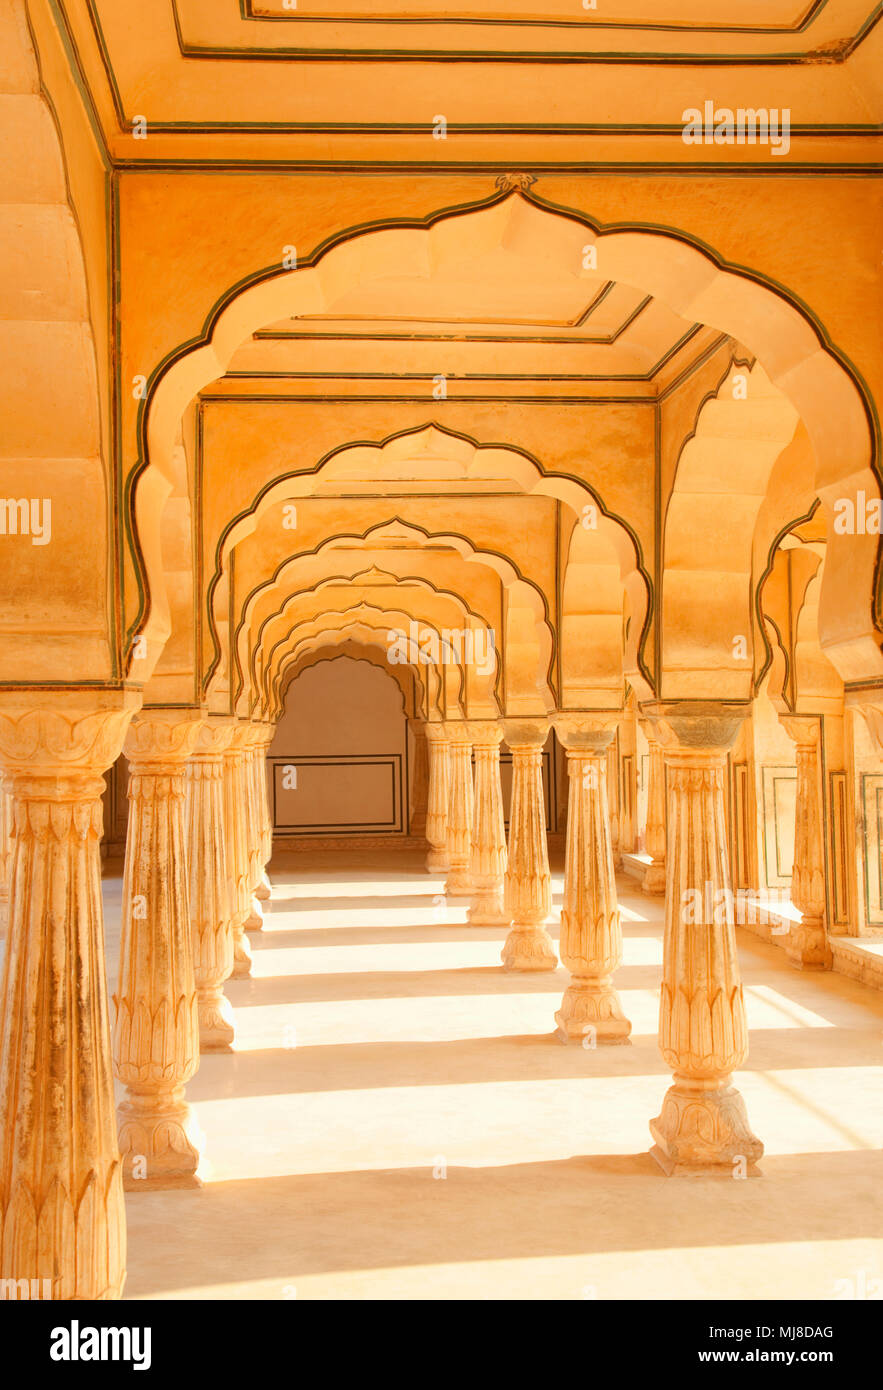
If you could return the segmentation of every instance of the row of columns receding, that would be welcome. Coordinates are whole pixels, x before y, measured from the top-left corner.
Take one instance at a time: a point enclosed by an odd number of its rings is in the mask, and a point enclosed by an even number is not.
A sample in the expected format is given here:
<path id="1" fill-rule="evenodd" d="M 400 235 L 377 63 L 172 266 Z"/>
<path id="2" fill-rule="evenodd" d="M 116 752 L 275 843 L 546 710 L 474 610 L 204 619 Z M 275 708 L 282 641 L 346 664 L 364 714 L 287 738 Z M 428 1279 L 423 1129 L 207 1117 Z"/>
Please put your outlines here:
<path id="1" fill-rule="evenodd" d="M 196 1184 L 199 1155 L 184 1091 L 203 1051 L 231 1050 L 236 1029 L 224 982 L 251 972 L 248 932 L 261 929 L 273 835 L 264 764 L 273 726 L 177 708 L 112 709 L 76 715 L 50 707 L 0 713 L 0 745 L 10 822 L 9 926 L 3 984 L 0 1068 L 0 1277 L 53 1280 L 54 1297 L 118 1297 L 126 1270 L 123 1188 Z M 469 900 L 468 922 L 510 926 L 501 957 L 505 970 L 543 971 L 558 966 L 548 922 L 551 900 L 541 753 L 552 724 L 567 754 L 569 793 L 560 954 L 572 977 L 555 1016 L 560 1040 L 593 1047 L 627 1042 L 631 1028 L 614 983 L 623 950 L 607 789 L 610 751 L 620 713 L 428 723 L 427 869 L 447 872 L 446 894 Z M 726 763 L 744 711 L 721 705 L 681 712 L 661 707 L 650 723 L 646 890 L 666 894 L 659 1045 L 674 1078 L 651 1128 L 654 1155 L 665 1173 L 746 1175 L 763 1153 L 731 1077 L 747 1056 L 747 1034 L 736 944 L 727 848 Z M 112 1029 L 105 990 L 100 873 L 103 774 L 123 746 L 131 768 L 119 972 Z M 823 964 L 824 919 L 813 912 L 821 854 L 813 738 L 792 729 L 798 741 L 798 812 L 795 885 L 806 901 L 794 948 L 804 964 Z M 508 845 L 500 775 L 500 745 L 504 737 L 513 757 Z M 111 1075 L 126 1085 L 116 1122 Z"/>

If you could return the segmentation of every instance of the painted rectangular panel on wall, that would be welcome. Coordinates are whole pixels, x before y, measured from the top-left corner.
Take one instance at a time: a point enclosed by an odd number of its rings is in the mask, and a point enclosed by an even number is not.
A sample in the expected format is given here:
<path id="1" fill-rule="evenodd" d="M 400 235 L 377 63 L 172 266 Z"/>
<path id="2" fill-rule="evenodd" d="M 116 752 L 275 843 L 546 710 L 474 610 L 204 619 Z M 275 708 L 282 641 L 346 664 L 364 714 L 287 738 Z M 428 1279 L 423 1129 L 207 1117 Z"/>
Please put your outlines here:
<path id="1" fill-rule="evenodd" d="M 793 868 L 797 775 L 795 767 L 774 767 L 764 766 L 763 771 L 763 819 L 766 883 L 768 887 L 784 888 L 789 887 Z"/>
<path id="2" fill-rule="evenodd" d="M 395 754 L 359 757 L 328 756 L 301 756 L 296 759 L 278 758 L 273 760 L 273 808 L 275 832 L 301 835 L 320 834 L 403 834 L 403 759 Z"/>
<path id="3" fill-rule="evenodd" d="M 881 850 L 881 835 L 883 831 L 883 775 L 866 773 L 861 776 L 864 829 L 865 892 L 867 921 L 869 925 L 883 926 L 883 854 Z"/>

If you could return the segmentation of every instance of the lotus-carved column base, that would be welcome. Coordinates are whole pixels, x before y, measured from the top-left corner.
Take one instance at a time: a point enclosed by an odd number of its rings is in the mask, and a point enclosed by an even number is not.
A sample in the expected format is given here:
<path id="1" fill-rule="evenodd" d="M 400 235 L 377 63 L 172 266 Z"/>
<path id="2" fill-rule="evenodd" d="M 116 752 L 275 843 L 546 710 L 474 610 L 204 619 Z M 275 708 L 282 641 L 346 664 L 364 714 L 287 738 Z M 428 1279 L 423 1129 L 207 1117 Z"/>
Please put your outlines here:
<path id="1" fill-rule="evenodd" d="M 597 1043 L 612 1044 L 628 1042 L 632 1024 L 624 1014 L 618 994 L 609 979 L 585 979 L 575 978 L 565 991 L 560 1008 L 554 1017 L 562 1040 L 578 1042 L 585 1046 L 593 1046 Z"/>
<path id="2" fill-rule="evenodd" d="M 445 847 L 436 847 L 432 846 L 428 851 L 425 862 L 427 871 L 435 873 L 438 872 L 447 872 L 449 868 L 447 853 Z"/>
<path id="3" fill-rule="evenodd" d="M 704 1079 L 675 1075 L 674 1082 L 665 1095 L 660 1115 L 649 1124 L 655 1142 L 651 1154 L 667 1176 L 713 1176 L 730 1178 L 760 1175 L 757 1164 L 763 1153 L 763 1145 L 751 1131 L 744 1101 L 740 1093 L 732 1084 L 729 1076 Z"/>
<path id="4" fill-rule="evenodd" d="M 243 925 L 246 932 L 255 932 L 263 930 L 264 924 L 264 911 L 256 892 L 252 897 L 250 905 L 249 915 L 247 916 Z"/>
<path id="5" fill-rule="evenodd" d="M 265 902 L 271 898 L 272 885 L 265 869 L 260 882 L 255 890 L 254 896 L 261 902 Z"/>
<path id="6" fill-rule="evenodd" d="M 221 985 L 201 987 L 198 999 L 198 1014 L 200 1045 L 200 1052 L 232 1052 L 235 1037 L 235 1021 L 233 1009 Z"/>
<path id="7" fill-rule="evenodd" d="M 252 972 L 253 956 L 244 925 L 241 920 L 234 922 L 233 929 L 234 963 L 231 978 L 238 979 L 249 978 Z"/>
<path id="8" fill-rule="evenodd" d="M 642 892 L 651 895 L 664 895 L 666 890 L 666 871 L 664 862 L 653 861 L 646 868 L 642 882 Z"/>
<path id="9" fill-rule="evenodd" d="M 184 1098 L 184 1087 L 180 1085 L 140 1092 L 130 1085 L 126 1100 L 119 1107 L 119 1142 L 123 1160 L 124 1187 L 128 1192 L 164 1188 L 197 1188 L 203 1185 L 197 1175 L 200 1135 L 191 1110 Z"/>
<path id="10" fill-rule="evenodd" d="M 471 905 L 467 914 L 469 925 L 507 925 L 510 919 L 505 909 L 503 886 L 502 882 L 496 887 L 473 890 Z"/>
<path id="11" fill-rule="evenodd" d="M 558 960 L 553 939 L 541 924 L 519 924 L 512 927 L 501 952 L 503 967 L 508 971 L 549 971 L 557 968 Z"/>
<path id="12" fill-rule="evenodd" d="M 824 923 L 820 920 L 804 918 L 800 923 L 793 923 L 785 941 L 785 949 L 786 955 L 793 965 L 802 970 L 831 970 L 833 956 Z"/>

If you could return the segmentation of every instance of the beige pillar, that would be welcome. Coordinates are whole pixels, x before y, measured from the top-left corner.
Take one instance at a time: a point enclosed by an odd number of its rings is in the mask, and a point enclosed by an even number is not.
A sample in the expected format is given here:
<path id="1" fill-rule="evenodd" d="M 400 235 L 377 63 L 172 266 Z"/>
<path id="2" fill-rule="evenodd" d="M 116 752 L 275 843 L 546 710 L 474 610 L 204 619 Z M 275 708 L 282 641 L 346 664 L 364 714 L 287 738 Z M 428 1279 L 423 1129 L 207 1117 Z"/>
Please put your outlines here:
<path id="1" fill-rule="evenodd" d="M 474 803 L 471 737 L 468 724 L 449 721 L 445 726 L 450 740 L 450 779 L 447 830 L 447 854 L 449 869 L 445 889 L 446 894 L 459 897 L 469 895 L 472 887 L 470 872 Z"/>
<path id="2" fill-rule="evenodd" d="M 448 867 L 447 840 L 448 807 L 450 790 L 450 743 L 443 724 L 426 723 L 426 736 L 429 760 L 427 811 L 425 835 L 430 847 L 426 860 L 427 871 L 446 871 Z"/>
<path id="3" fill-rule="evenodd" d="M 262 873 L 254 895 L 260 902 L 270 899 L 272 886 L 269 877 L 267 867 L 272 857 L 273 841 L 273 823 L 269 797 L 267 775 L 267 754 L 275 732 L 274 727 L 262 723 L 256 745 L 255 766 L 256 790 L 261 842 Z"/>
<path id="4" fill-rule="evenodd" d="M 546 719 L 504 720 L 504 734 L 512 756 L 512 788 L 510 809 L 508 859 L 504 887 L 505 910 L 512 925 L 500 956 L 506 970 L 539 971 L 556 969 L 557 961 L 553 941 L 542 924 L 551 916 L 551 882 L 548 859 L 542 773 L 542 753 L 549 726 Z"/>
<path id="5" fill-rule="evenodd" d="M 255 892 L 263 879 L 263 862 L 262 858 L 263 838 L 257 795 L 256 770 L 258 755 L 257 744 L 262 738 L 262 731 L 259 725 L 243 721 L 242 759 L 239 765 L 239 781 L 244 834 L 246 883 L 248 902 L 248 912 L 244 922 L 244 929 L 249 932 L 263 930 L 263 907 Z"/>
<path id="6" fill-rule="evenodd" d="M 556 732 L 566 751 L 569 776 L 569 794 L 565 878 L 559 947 L 562 961 L 574 977 L 555 1016 L 561 1038 L 592 1046 L 598 1043 L 625 1043 L 632 1028 L 622 1009 L 612 978 L 622 959 L 622 938 L 615 883 L 607 799 L 607 750 L 616 730 L 616 717 L 558 716 L 555 720 Z"/>
<path id="7" fill-rule="evenodd" d="M 150 708 L 135 717 L 124 744 L 130 768 L 128 796 L 130 803 L 123 883 L 120 961 L 113 1035 L 115 1075 L 126 1085 L 126 1096 L 119 1108 L 119 1141 L 124 1167 L 124 1186 L 136 1191 L 154 1186 L 195 1185 L 199 1157 L 183 1088 L 197 1070 L 199 1058 L 198 1007 L 191 938 L 184 812 L 184 766 L 193 751 L 205 716 L 198 710 Z"/>
<path id="8" fill-rule="evenodd" d="M 414 736 L 414 769 L 412 782 L 409 824 L 409 834 L 414 837 L 421 837 L 425 836 L 428 810 L 428 779 L 429 773 L 427 735 L 427 724 L 423 719 L 409 718 L 408 726 Z"/>
<path id="9" fill-rule="evenodd" d="M 786 954 L 795 965 L 804 969 L 831 969 L 832 954 L 827 935 L 827 912 L 820 761 L 820 724 L 817 718 L 798 716 L 780 716 L 781 722 L 796 745 L 797 779 L 794 854 L 791 897 L 794 904 L 802 914 L 801 923 L 792 923 L 785 944 Z"/>
<path id="10" fill-rule="evenodd" d="M 764 1148 L 751 1131 L 743 1099 L 733 1085 L 731 1073 L 747 1059 L 747 1031 L 735 935 L 732 891 L 728 858 L 725 792 L 728 749 L 733 745 L 745 707 L 714 704 L 702 707 L 692 702 L 687 706 L 661 706 L 656 728 L 665 750 L 668 792 L 667 882 L 663 972 L 660 1002 L 660 1052 L 675 1074 L 659 1115 L 649 1126 L 656 1142 L 652 1152 L 667 1175 L 705 1173 L 731 1177 L 751 1173 Z"/>
<path id="11" fill-rule="evenodd" d="M 655 736 L 652 725 L 648 722 L 642 722 L 649 748 L 648 765 L 647 816 L 645 835 L 645 849 L 653 861 L 646 867 L 642 884 L 643 892 L 660 896 L 665 893 L 666 878 L 665 865 L 666 832 L 665 823 L 665 769 L 663 748 Z"/>
<path id="12" fill-rule="evenodd" d="M 125 1215 L 114 1107 L 105 971 L 99 848 L 103 825 L 102 775 L 118 756 L 135 704 L 119 700 L 77 709 L 67 694 L 63 709 L 39 692 L 30 693 L 28 707 L 0 700 L 0 759 L 12 803 L 13 832 L 8 934 L 0 1000 L 0 1279 L 51 1279 L 53 1300 L 119 1298 L 125 1279 Z"/>
<path id="13" fill-rule="evenodd" d="M 195 979 L 197 989 L 200 1051 L 230 1051 L 235 1035 L 233 1011 L 222 990 L 233 969 L 233 929 L 224 817 L 223 770 L 225 749 L 229 747 L 233 731 L 228 723 L 210 719 L 200 730 L 197 743 L 187 765 L 186 828 L 190 912 Z"/>
<path id="14" fill-rule="evenodd" d="M 234 949 L 233 978 L 245 978 L 251 975 L 252 956 L 245 930 L 245 923 L 250 915 L 251 903 L 248 881 L 248 855 L 241 793 L 243 752 L 248 730 L 243 722 L 230 717 L 231 743 L 224 753 L 224 823 L 227 846 L 227 862 L 229 879 Z"/>
<path id="15" fill-rule="evenodd" d="M 470 869 L 473 891 L 472 903 L 468 912 L 468 920 L 473 924 L 501 924 L 509 921 L 504 905 L 504 880 L 508 857 L 507 852 L 500 771 L 500 745 L 503 734 L 502 726 L 496 721 L 476 721 L 469 724 L 472 738 L 475 763 L 474 778 L 474 811 Z"/>
<path id="16" fill-rule="evenodd" d="M 11 841 L 12 819 L 12 801 L 4 783 L 0 779 L 0 940 L 5 932 L 8 919 L 9 888 L 12 860 L 12 845 Z"/>
<path id="17" fill-rule="evenodd" d="M 622 859 L 620 847 L 620 768 L 617 742 L 615 734 L 607 753 L 607 785 L 609 820 L 614 869 L 621 867 Z"/>

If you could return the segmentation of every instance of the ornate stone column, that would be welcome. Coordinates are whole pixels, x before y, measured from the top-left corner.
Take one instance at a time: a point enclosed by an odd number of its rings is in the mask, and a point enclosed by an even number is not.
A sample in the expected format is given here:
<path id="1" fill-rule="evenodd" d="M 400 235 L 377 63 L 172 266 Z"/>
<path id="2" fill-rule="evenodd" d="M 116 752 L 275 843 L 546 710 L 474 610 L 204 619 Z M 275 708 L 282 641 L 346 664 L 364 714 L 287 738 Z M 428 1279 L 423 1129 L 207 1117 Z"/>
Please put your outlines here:
<path id="1" fill-rule="evenodd" d="M 474 897 L 467 915 L 471 924 L 501 924 L 509 921 L 504 905 L 504 880 L 508 857 L 507 853 L 500 772 L 500 745 L 503 734 L 502 725 L 496 721 L 476 721 L 469 724 L 475 761 L 474 784 L 474 813 L 470 869 Z"/>
<path id="2" fill-rule="evenodd" d="M 119 1141 L 126 1189 L 137 1190 L 156 1186 L 197 1185 L 198 1152 L 184 1088 L 199 1066 L 199 1037 L 197 995 L 192 952 L 184 812 L 185 763 L 193 752 L 205 715 L 196 709 L 149 708 L 134 718 L 124 746 L 130 769 L 128 796 L 130 802 L 123 883 L 120 958 L 113 1037 L 115 1074 L 128 1090 L 119 1108 Z"/>
<path id="3" fill-rule="evenodd" d="M 272 858 L 273 838 L 273 824 L 267 784 L 267 754 L 275 732 L 274 727 L 263 724 L 260 727 L 260 736 L 256 744 L 255 761 L 255 769 L 258 815 L 261 838 L 261 851 L 262 869 L 260 881 L 253 895 L 260 901 L 267 901 L 271 895 L 271 884 L 266 867 Z"/>
<path id="4" fill-rule="evenodd" d="M 8 917 L 9 888 L 12 860 L 11 832 L 12 828 L 12 802 L 4 783 L 0 779 L 0 940 L 5 933 Z"/>
<path id="5" fill-rule="evenodd" d="M 555 729 L 566 751 L 569 777 L 569 794 L 564 896 L 559 947 L 562 961 L 574 977 L 555 1016 L 563 1040 L 597 1043 L 626 1043 L 632 1026 L 624 1014 L 612 977 L 622 960 L 622 937 L 616 892 L 607 801 L 607 751 L 616 729 L 616 716 L 556 716 Z"/>
<path id="6" fill-rule="evenodd" d="M 224 817 L 223 775 L 225 750 L 233 737 L 230 724 L 210 719 L 199 731 L 197 743 L 187 765 L 186 798 L 186 830 L 193 957 L 198 1000 L 200 1051 L 230 1051 L 235 1035 L 233 1010 L 222 989 L 233 971 L 233 929 Z"/>
<path id="7" fill-rule="evenodd" d="M 447 830 L 447 854 L 449 869 L 444 891 L 451 896 L 468 896 L 473 888 L 470 873 L 474 802 L 471 736 L 469 726 L 452 720 L 445 725 L 450 741 L 450 779 Z"/>
<path id="8" fill-rule="evenodd" d="M 827 910 L 823 832 L 823 816 L 819 752 L 821 731 L 818 719 L 802 716 L 780 716 L 780 720 L 796 746 L 797 776 L 794 854 L 791 897 L 802 916 L 800 924 L 792 923 L 785 944 L 786 954 L 795 965 L 804 969 L 831 969 L 832 955 L 826 928 Z"/>
<path id="9" fill-rule="evenodd" d="M 655 736 L 652 725 L 647 721 L 641 721 L 649 746 L 648 768 L 647 815 L 645 838 L 645 849 L 653 861 L 646 867 L 642 884 L 643 891 L 649 894 L 660 895 L 665 893 L 666 878 L 665 867 L 666 832 L 665 817 L 665 769 L 663 748 Z"/>
<path id="10" fill-rule="evenodd" d="M 102 775 L 118 756 L 137 701 L 128 695 L 77 708 L 74 694 L 27 692 L 28 706 L 0 694 L 0 759 L 12 802 L 13 833 L 9 899 L 9 925 L 0 1002 L 0 1279 L 51 1279 L 53 1299 L 96 1300 L 120 1297 L 125 1278 L 125 1218 L 121 1167 L 115 1121 L 105 971 L 99 848 L 103 825 Z"/>
<path id="11" fill-rule="evenodd" d="M 242 767 L 247 728 L 243 722 L 231 717 L 228 722 L 232 731 L 230 746 L 224 751 L 223 789 L 224 797 L 224 826 L 227 845 L 227 864 L 229 880 L 234 955 L 233 978 L 245 978 L 251 975 L 252 957 L 244 926 L 251 912 L 251 898 L 248 881 L 248 854 L 241 792 L 242 782 Z"/>
<path id="12" fill-rule="evenodd" d="M 609 820 L 614 869 L 621 867 L 622 859 L 620 848 L 620 769 L 616 738 L 615 734 L 607 753 L 607 785 Z"/>
<path id="13" fill-rule="evenodd" d="M 428 809 L 428 787 L 429 767 L 427 733 L 427 724 L 423 719 L 408 718 L 408 726 L 414 736 L 414 769 L 412 791 L 413 796 L 409 826 L 409 834 L 414 837 L 425 837 Z"/>
<path id="14" fill-rule="evenodd" d="M 444 725 L 428 722 L 426 726 L 426 737 L 429 760 L 427 811 L 425 836 L 430 846 L 426 861 L 426 867 L 429 872 L 446 871 L 448 867 L 447 840 L 448 807 L 450 790 L 450 744 Z"/>
<path id="15" fill-rule="evenodd" d="M 248 902 L 248 912 L 244 922 L 244 931 L 253 932 L 263 930 L 263 908 L 256 892 L 263 877 L 262 849 L 263 845 L 262 827 L 260 823 L 256 781 L 257 743 L 262 737 L 261 727 L 248 721 L 242 721 L 244 729 L 241 762 L 239 766 L 239 781 L 244 834 L 246 879 Z"/>
<path id="16" fill-rule="evenodd" d="M 744 705 L 688 703 L 654 707 L 657 736 L 662 741 L 668 778 L 667 877 L 663 974 L 660 1002 L 660 1052 L 675 1074 L 661 1111 L 649 1127 L 656 1142 L 652 1152 L 667 1175 L 706 1173 L 728 1176 L 752 1171 L 764 1148 L 751 1131 L 743 1099 L 732 1083 L 732 1073 L 747 1057 L 747 1030 L 735 937 L 733 899 L 728 858 L 725 796 L 727 755 L 747 709 Z"/>
<path id="17" fill-rule="evenodd" d="M 551 886 L 546 837 L 546 819 L 542 774 L 542 753 L 549 726 L 547 719 L 504 720 L 504 734 L 512 756 L 512 787 L 509 827 L 508 861 L 504 884 L 505 909 L 512 927 L 500 955 L 506 970 L 540 971 L 556 969 L 557 961 L 553 941 L 542 924 L 551 916 Z"/>

